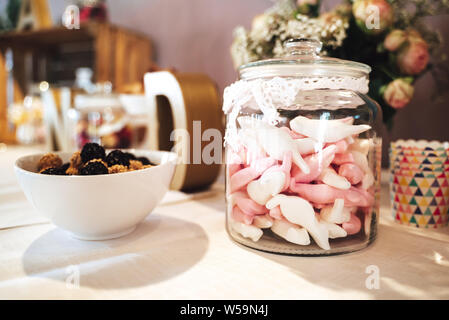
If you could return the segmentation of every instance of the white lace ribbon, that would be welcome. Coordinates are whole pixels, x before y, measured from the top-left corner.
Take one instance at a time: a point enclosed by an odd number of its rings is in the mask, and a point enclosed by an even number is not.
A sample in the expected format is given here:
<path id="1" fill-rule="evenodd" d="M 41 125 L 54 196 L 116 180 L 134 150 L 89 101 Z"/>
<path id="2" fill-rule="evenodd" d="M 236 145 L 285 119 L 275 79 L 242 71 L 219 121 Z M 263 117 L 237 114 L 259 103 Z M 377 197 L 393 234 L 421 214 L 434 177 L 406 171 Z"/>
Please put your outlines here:
<path id="1" fill-rule="evenodd" d="M 225 144 L 232 146 L 236 144 L 238 138 L 237 133 L 236 121 L 240 111 L 244 108 L 249 108 L 255 110 L 260 110 L 264 115 L 264 121 L 274 125 L 279 121 L 279 114 L 277 109 L 280 105 L 285 107 L 293 105 L 297 96 L 300 91 L 314 90 L 319 89 L 329 89 L 333 90 L 344 89 L 359 92 L 363 94 L 368 93 L 368 79 L 363 77 L 337 76 L 333 77 L 325 76 L 317 76 L 313 77 L 293 78 L 286 78 L 276 77 L 268 79 L 240 80 L 225 88 L 224 92 L 223 111 L 229 116 L 226 127 Z"/>

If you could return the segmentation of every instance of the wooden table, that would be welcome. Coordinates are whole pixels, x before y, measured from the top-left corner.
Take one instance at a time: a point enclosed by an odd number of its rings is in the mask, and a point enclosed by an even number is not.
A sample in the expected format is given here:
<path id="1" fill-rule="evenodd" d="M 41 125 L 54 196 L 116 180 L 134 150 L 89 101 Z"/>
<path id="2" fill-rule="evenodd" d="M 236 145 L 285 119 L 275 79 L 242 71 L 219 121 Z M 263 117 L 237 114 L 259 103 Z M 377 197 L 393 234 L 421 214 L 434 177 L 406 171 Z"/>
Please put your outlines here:
<path id="1" fill-rule="evenodd" d="M 86 242 L 73 239 L 44 219 L 37 216 L 26 200 L 15 179 L 12 166 L 16 157 L 34 151 L 29 148 L 11 147 L 0 153 L 0 298 L 113 299 L 336 299 L 449 298 L 449 230 L 423 230 L 396 224 L 390 216 L 387 184 L 383 184 L 382 204 L 378 240 L 367 249 L 355 253 L 329 257 L 298 257 L 264 253 L 237 245 L 225 234 L 224 191 L 222 178 L 209 192 L 188 195 L 171 191 L 163 201 L 133 233 L 120 239 L 98 242 Z M 379 271 L 379 288 L 373 287 L 371 281 Z"/>

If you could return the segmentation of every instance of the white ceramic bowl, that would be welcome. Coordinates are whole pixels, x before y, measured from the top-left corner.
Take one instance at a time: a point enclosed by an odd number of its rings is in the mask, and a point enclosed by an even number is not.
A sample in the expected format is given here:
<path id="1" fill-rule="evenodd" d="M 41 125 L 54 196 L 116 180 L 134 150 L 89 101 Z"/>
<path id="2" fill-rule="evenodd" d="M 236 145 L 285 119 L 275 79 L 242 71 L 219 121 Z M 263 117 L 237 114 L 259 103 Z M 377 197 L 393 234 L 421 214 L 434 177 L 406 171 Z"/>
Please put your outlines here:
<path id="1" fill-rule="evenodd" d="M 55 225 L 70 232 L 74 237 L 85 240 L 102 240 L 116 238 L 132 232 L 136 227 L 155 207 L 160 201 L 168 190 L 173 176 L 177 157 L 174 153 L 158 151 L 128 150 L 137 156 L 145 156 L 152 162 L 159 165 L 150 168 L 129 172 L 105 175 L 83 176 L 62 176 L 37 174 L 37 164 L 43 153 L 19 158 L 15 164 L 15 171 L 19 182 L 27 198 L 42 215 L 49 218 Z M 72 153 L 56 153 L 67 163 Z"/>

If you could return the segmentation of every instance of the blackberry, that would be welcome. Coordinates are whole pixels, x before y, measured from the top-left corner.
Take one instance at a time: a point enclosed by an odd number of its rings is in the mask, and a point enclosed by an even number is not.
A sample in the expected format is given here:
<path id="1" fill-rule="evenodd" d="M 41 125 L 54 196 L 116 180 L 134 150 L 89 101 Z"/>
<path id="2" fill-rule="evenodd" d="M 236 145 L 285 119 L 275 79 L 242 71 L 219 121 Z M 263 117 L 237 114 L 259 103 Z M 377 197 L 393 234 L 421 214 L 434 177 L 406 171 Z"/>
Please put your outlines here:
<path id="1" fill-rule="evenodd" d="M 91 161 L 93 162 L 89 162 L 80 169 L 79 174 L 82 175 L 95 175 L 108 174 L 108 169 L 102 162 L 98 161 Z"/>
<path id="2" fill-rule="evenodd" d="M 56 168 L 51 167 L 41 171 L 40 174 L 53 175 L 59 175 L 60 171 Z"/>
<path id="3" fill-rule="evenodd" d="M 118 165 L 129 166 L 130 160 L 128 155 L 119 150 L 112 150 L 106 157 L 106 161 L 108 166 L 110 167 L 114 165 Z"/>
<path id="4" fill-rule="evenodd" d="M 40 172 L 41 174 L 54 175 L 67 175 L 66 172 L 70 165 L 71 164 L 67 163 L 59 167 L 50 167 L 45 169 Z"/>
<path id="5" fill-rule="evenodd" d="M 136 158 L 134 154 L 128 152 L 124 152 L 124 153 L 128 158 L 130 160 L 136 160 Z"/>
<path id="6" fill-rule="evenodd" d="M 96 159 L 100 159 L 104 160 L 106 156 L 105 151 L 103 147 L 96 143 L 86 143 L 82 149 L 80 154 L 82 159 L 83 163 L 86 163 L 91 160 Z"/>
<path id="7" fill-rule="evenodd" d="M 60 167 L 57 169 L 59 173 L 57 174 L 60 175 L 67 175 L 66 172 L 69 167 L 70 167 L 70 163 L 66 163 L 64 164 Z"/>
<path id="8" fill-rule="evenodd" d="M 144 165 L 154 165 L 154 164 L 150 162 L 148 158 L 144 157 L 139 157 L 135 159 L 139 161 Z"/>

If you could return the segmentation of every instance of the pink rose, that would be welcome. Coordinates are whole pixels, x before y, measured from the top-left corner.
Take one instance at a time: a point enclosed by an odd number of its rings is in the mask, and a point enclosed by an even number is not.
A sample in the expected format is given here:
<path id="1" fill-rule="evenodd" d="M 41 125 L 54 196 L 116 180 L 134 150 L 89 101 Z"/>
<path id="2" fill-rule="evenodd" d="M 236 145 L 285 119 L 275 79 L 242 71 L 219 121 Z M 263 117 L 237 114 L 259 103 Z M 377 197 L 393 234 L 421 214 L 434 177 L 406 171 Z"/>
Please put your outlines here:
<path id="1" fill-rule="evenodd" d="M 384 41 L 384 47 L 389 51 L 395 51 L 404 43 L 407 38 L 407 35 L 405 31 L 397 29 L 391 31 L 386 37 Z"/>
<path id="2" fill-rule="evenodd" d="M 396 109 L 402 108 L 409 103 L 413 96 L 414 91 L 414 87 L 406 80 L 402 78 L 399 78 L 389 83 L 383 94 L 384 100 L 392 107 Z"/>
<path id="3" fill-rule="evenodd" d="M 408 45 L 400 50 L 397 59 L 397 63 L 399 68 L 401 72 L 407 75 L 415 75 L 421 73 L 426 67 L 428 63 L 429 59 L 428 44 L 423 39 L 419 38 L 414 38 L 408 41 Z"/>
<path id="4" fill-rule="evenodd" d="M 424 41 L 421 35 L 417 30 L 413 29 L 408 29 L 407 32 L 407 40 L 410 41 Z"/>
<path id="5" fill-rule="evenodd" d="M 385 0 L 356 0 L 353 5 L 352 11 L 354 16 L 356 20 L 357 25 L 365 32 L 369 34 L 378 34 L 384 31 L 393 23 L 394 19 L 394 15 L 393 10 L 389 3 Z"/>

